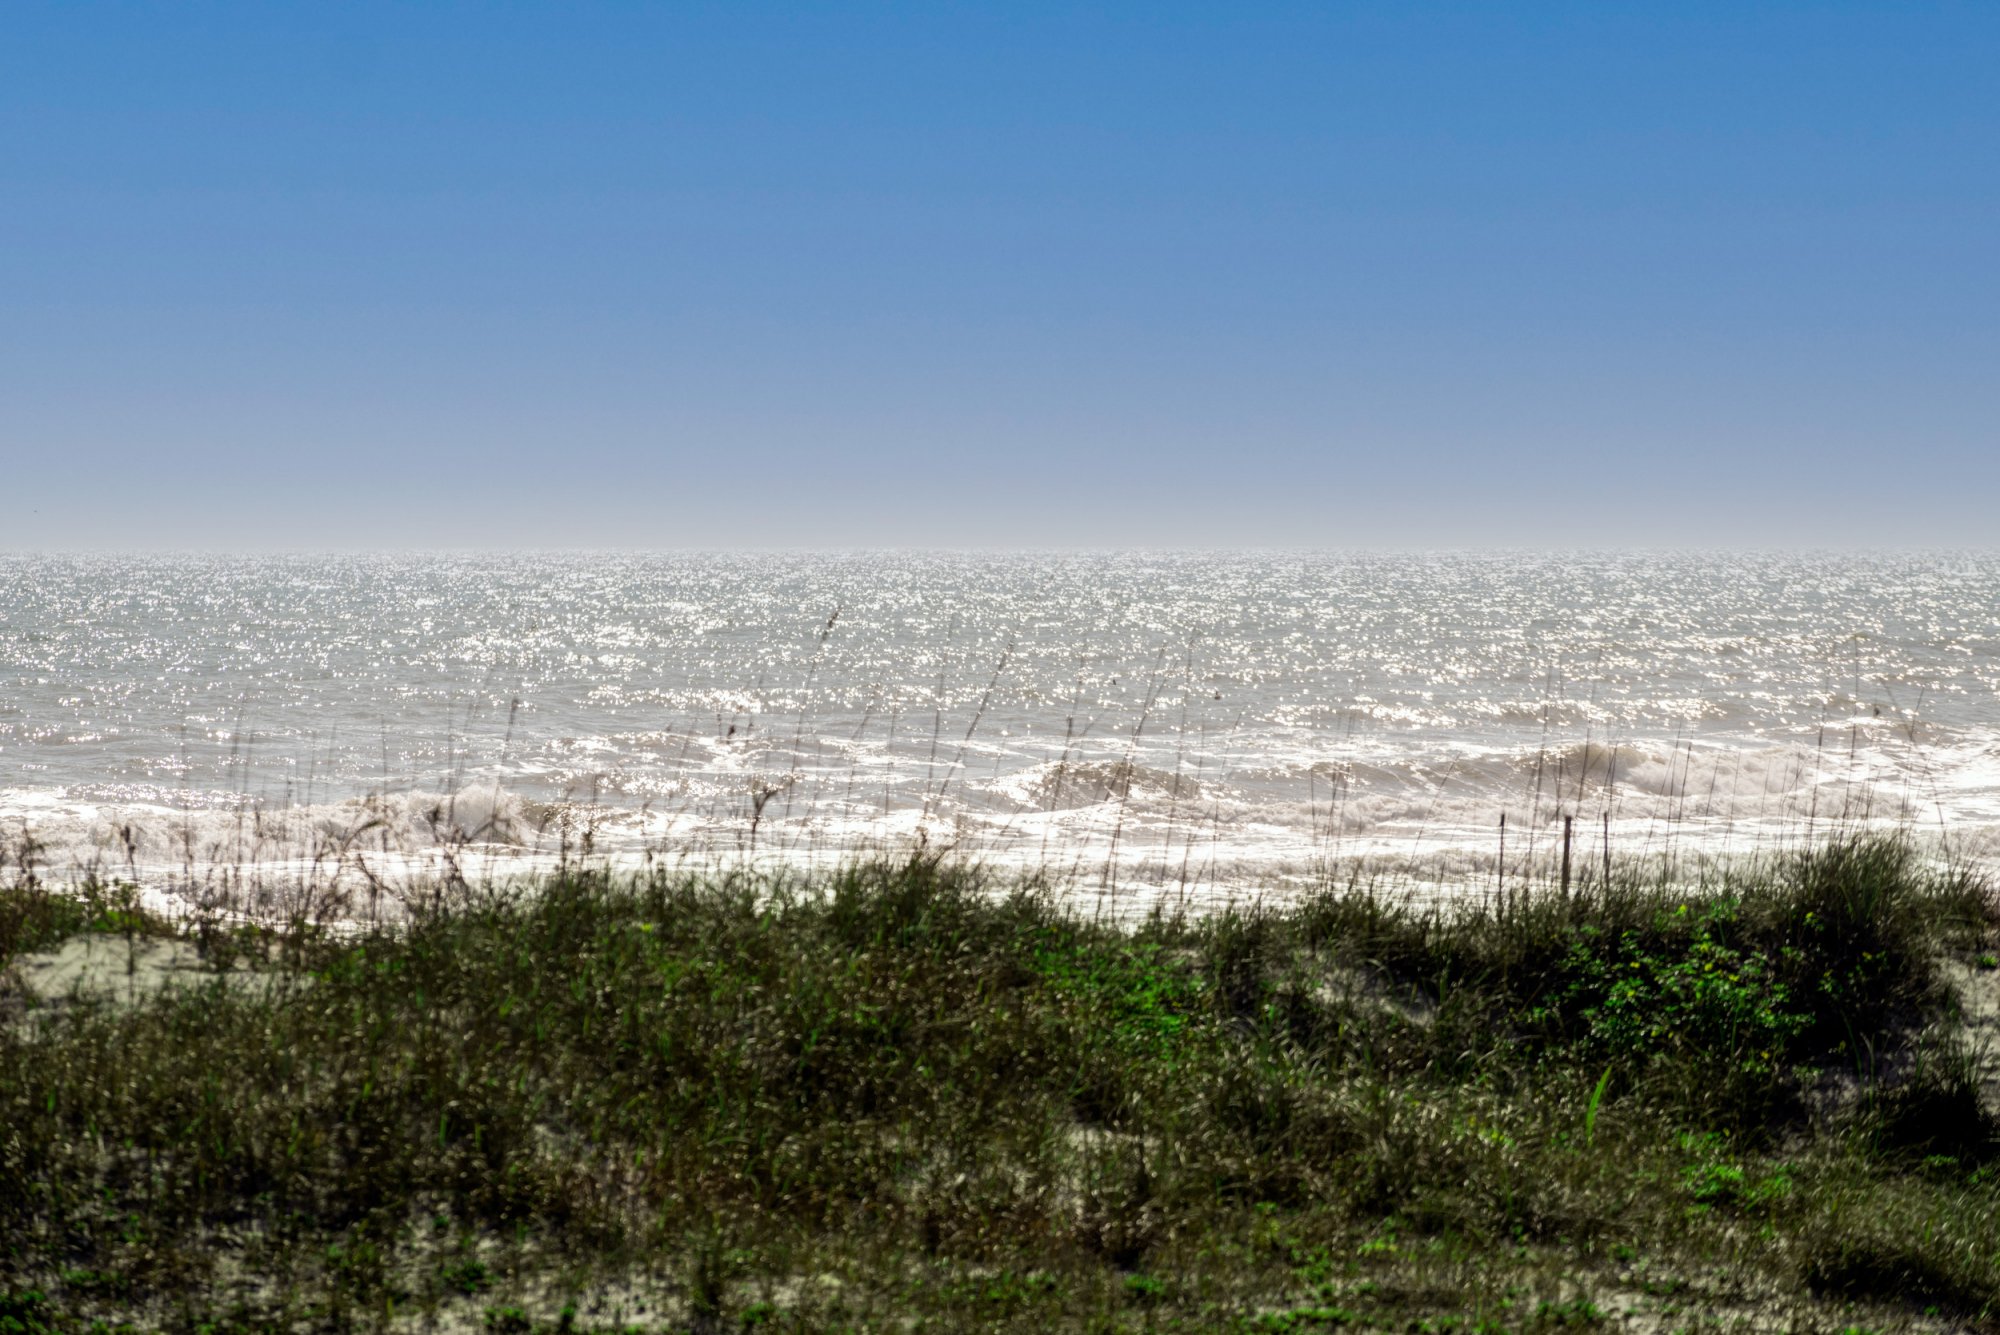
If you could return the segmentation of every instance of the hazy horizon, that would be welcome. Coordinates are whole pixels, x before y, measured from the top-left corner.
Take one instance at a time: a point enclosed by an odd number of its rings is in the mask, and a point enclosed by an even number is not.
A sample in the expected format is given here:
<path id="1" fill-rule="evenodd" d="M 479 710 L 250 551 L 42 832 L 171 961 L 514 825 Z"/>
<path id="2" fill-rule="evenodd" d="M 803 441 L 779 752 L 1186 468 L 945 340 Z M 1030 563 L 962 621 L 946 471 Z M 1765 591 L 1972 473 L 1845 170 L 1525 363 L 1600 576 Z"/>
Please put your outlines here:
<path id="1" fill-rule="evenodd" d="M 0 548 L 0 560 L 81 558 L 154 559 L 422 558 L 649 557 L 828 555 L 832 556 L 1051 557 L 1211 556 L 1344 558 L 1441 556 L 1498 558 L 1533 555 L 1547 557 L 1734 556 L 1807 557 L 1818 555 L 1847 557 L 1948 556 L 1989 557 L 2000 553 L 2000 540 L 1981 543 L 1745 544 L 1660 543 L 1544 545 L 1526 543 L 1370 545 L 1140 543 L 1104 546 L 887 544 L 649 545 L 584 544 L 535 546 L 473 545 L 234 546 L 230 547 L 83 545 Z"/>

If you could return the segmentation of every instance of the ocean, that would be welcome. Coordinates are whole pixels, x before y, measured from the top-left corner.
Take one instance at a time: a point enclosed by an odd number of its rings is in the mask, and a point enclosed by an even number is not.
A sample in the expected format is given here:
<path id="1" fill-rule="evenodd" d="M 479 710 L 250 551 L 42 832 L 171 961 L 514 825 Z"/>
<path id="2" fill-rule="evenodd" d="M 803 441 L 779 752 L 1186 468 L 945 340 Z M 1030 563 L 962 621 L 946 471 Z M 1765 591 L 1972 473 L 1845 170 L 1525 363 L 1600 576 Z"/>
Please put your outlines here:
<path id="1" fill-rule="evenodd" d="M 800 553 L 214 557 L 18 556 L 0 558 L 0 837 L 11 875 L 125 879 L 168 906 L 227 888 L 379 896 L 440 878 L 502 878 L 578 857 L 628 863 L 817 865 L 913 850 L 970 858 L 1129 904 L 1275 893 L 1366 872 L 1457 895 L 1552 873 L 1567 823 L 1579 876 L 1613 856 L 1702 864 L 1866 828 L 1901 830 L 1930 850 L 1989 863 L 2000 849 L 2000 557 L 1991 554 L 1533 553 Z"/>

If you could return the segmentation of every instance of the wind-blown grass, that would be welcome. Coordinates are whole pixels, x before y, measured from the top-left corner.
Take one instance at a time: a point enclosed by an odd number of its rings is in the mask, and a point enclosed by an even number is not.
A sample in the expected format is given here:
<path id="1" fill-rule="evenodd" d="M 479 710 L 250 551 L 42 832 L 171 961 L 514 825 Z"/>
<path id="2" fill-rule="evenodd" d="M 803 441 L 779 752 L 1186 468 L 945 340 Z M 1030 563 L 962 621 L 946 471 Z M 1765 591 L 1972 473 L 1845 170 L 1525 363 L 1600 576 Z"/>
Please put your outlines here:
<path id="1" fill-rule="evenodd" d="M 1975 879 L 1922 866 L 1898 843 L 1860 840 L 1739 872 L 1697 891 L 1634 880 L 1441 913 L 1351 886 L 1280 905 L 1118 927 L 1085 920 L 1043 891 L 928 858 L 864 865 L 808 881 L 566 870 L 530 890 L 425 906 L 395 931 L 230 938 L 229 948 L 269 956 L 270 987 L 214 982 L 134 1005 L 24 1003 L 0 1030 L 0 1330 L 384 1328 L 438 1319 L 494 1329 L 1328 1329 L 1340 1325 L 1505 1331 L 1598 1323 L 1621 1311 L 1824 1326 L 1977 1322 L 2000 1312 L 2000 1146 L 1943 970 L 1988 949 L 1991 902 Z M 43 887 L 0 894 L 13 951 L 104 922 L 53 907 Z"/>

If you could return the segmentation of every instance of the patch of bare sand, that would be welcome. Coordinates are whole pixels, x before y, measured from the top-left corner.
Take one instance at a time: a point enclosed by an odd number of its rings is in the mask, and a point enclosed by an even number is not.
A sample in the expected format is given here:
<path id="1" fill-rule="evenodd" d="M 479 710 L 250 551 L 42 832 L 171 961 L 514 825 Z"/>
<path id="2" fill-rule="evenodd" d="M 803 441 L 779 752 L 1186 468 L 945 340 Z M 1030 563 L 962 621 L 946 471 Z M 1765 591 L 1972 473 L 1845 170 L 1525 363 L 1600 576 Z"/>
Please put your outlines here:
<path id="1" fill-rule="evenodd" d="M 1982 1096 L 1988 1110 L 2000 1117 L 2000 969 L 1955 961 L 1947 961 L 1944 970 L 1958 997 L 1961 1021 L 1981 1075 Z"/>
<path id="2" fill-rule="evenodd" d="M 232 988 L 271 989 L 279 985 L 284 975 L 241 967 L 220 967 L 203 957 L 195 943 L 184 939 L 88 934 L 71 937 L 53 949 L 16 956 L 0 979 L 0 1021 L 36 1011 L 53 1012 L 77 1003 L 123 1006 L 138 1005 L 171 989 L 207 986 L 219 981 Z"/>

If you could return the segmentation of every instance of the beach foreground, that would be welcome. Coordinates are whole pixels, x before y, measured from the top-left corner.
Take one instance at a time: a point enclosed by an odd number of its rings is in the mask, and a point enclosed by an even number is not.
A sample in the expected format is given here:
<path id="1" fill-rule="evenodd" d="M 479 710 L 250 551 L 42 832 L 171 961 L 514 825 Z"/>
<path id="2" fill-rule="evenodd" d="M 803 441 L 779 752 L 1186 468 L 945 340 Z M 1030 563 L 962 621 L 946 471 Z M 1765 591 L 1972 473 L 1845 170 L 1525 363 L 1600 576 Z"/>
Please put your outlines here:
<path id="1" fill-rule="evenodd" d="M 1438 914 L 1353 885 L 1272 907 L 1114 926 L 1090 921 L 1035 886 L 920 857 L 787 881 L 564 869 L 526 892 L 445 895 L 395 930 L 285 931 L 150 922 L 114 884 L 60 892 L 23 880 L 0 891 L 0 1331 L 365 1329 L 564 1330 L 1097 1330 L 1966 1329 L 2000 1316 L 2000 1135 L 1989 1052 L 2000 988 L 1992 893 L 1973 875 L 1932 869 L 1894 840 L 1859 840 L 1748 867 L 1696 889 L 1631 876 Z"/>

